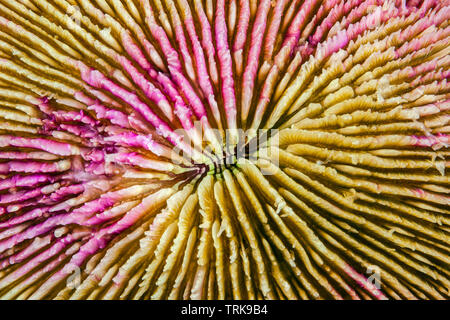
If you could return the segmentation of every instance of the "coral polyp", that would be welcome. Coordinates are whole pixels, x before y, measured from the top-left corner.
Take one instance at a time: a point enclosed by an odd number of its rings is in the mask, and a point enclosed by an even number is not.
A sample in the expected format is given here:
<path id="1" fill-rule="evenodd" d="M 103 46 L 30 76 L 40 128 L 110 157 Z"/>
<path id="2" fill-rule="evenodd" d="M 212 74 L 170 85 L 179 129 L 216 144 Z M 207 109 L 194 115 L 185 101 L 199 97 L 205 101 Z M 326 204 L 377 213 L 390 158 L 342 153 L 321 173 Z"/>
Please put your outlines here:
<path id="1" fill-rule="evenodd" d="M 0 299 L 448 299 L 450 295 L 450 230 L 449 127 L 450 1 L 301 0 L 0 0 Z"/>

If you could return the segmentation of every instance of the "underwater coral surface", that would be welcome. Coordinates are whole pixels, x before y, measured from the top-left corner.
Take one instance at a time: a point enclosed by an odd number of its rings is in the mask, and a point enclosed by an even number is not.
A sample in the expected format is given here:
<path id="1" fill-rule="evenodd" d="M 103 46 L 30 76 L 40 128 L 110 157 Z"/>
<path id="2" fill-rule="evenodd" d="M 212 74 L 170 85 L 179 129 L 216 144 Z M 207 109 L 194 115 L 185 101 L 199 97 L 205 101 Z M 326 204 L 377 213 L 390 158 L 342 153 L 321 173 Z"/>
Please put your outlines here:
<path id="1" fill-rule="evenodd" d="M 450 187 L 449 170 L 450 120 L 450 1 L 309 0 L 0 0 L 0 299 L 450 299 Z"/>

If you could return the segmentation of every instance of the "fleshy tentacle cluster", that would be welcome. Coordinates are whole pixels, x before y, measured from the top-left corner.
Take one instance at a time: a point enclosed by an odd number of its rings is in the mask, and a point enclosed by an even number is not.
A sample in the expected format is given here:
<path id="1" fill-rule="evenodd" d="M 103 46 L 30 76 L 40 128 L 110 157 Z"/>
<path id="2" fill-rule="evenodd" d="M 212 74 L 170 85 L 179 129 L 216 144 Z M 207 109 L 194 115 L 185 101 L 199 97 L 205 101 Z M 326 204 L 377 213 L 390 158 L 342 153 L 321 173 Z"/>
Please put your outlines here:
<path id="1" fill-rule="evenodd" d="M 450 224 L 449 131 L 450 1 L 234 0 L 17 0 L 0 2 L 0 299 L 449 299 Z"/>

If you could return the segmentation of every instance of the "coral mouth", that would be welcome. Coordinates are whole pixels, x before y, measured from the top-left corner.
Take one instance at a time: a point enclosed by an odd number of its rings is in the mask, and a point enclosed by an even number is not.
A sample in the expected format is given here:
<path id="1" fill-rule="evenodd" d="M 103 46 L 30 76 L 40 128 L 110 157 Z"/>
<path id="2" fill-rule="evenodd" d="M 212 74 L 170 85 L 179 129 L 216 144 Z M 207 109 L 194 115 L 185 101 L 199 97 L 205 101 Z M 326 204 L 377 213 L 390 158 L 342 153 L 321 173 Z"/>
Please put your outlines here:
<path id="1" fill-rule="evenodd" d="M 222 158 L 216 157 L 217 160 L 213 161 L 212 165 L 209 165 L 209 172 L 214 174 L 218 174 L 222 173 L 223 170 L 235 168 L 237 164 L 236 153 L 227 154 L 229 153 L 224 152 Z"/>

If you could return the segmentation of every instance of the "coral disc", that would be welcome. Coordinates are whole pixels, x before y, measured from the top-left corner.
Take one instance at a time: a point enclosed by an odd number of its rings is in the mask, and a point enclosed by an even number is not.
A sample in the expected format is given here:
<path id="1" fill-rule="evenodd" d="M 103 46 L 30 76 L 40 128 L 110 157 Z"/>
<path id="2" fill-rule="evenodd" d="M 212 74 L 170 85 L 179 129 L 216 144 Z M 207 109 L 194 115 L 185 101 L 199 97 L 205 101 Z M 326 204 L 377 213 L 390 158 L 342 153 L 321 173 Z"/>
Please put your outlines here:
<path id="1" fill-rule="evenodd" d="M 450 295 L 450 225 L 449 132 L 450 0 L 323 0 L 13 0 L 0 2 L 0 299 L 448 299 Z"/>

